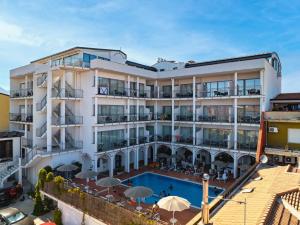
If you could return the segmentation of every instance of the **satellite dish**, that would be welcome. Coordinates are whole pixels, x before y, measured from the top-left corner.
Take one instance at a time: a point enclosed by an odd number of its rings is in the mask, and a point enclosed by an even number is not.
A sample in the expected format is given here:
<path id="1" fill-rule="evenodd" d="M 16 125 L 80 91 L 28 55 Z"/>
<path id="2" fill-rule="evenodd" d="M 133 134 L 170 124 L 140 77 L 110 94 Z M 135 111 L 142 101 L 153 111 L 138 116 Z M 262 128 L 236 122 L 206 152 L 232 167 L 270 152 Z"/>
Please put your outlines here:
<path id="1" fill-rule="evenodd" d="M 261 155 L 260 160 L 261 163 L 266 164 L 268 161 L 268 157 L 265 155 Z"/>

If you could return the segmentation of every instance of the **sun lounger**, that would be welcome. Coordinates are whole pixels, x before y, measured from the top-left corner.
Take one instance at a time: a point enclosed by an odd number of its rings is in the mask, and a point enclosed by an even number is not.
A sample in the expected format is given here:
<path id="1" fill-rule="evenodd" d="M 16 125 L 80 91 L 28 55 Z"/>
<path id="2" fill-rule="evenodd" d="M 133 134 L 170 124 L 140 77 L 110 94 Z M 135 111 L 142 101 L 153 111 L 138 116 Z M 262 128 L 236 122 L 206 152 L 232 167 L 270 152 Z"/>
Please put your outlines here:
<path id="1" fill-rule="evenodd" d="M 244 188 L 246 189 L 242 189 L 241 193 L 250 193 L 254 191 L 254 188 Z"/>

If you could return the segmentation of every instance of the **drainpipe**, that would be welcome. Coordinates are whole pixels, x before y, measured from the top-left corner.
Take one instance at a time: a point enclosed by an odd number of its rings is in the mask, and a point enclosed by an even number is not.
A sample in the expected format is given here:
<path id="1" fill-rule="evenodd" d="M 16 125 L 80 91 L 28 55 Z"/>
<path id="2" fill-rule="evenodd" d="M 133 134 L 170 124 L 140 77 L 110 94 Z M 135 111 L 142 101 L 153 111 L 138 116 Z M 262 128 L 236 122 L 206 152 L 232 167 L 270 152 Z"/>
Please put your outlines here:
<path id="1" fill-rule="evenodd" d="M 209 191 L 208 193 L 209 181 L 209 176 L 208 174 L 204 174 L 203 177 L 203 191 L 202 208 L 202 213 L 203 223 L 204 225 L 209 224 L 209 208 L 208 197 Z"/>

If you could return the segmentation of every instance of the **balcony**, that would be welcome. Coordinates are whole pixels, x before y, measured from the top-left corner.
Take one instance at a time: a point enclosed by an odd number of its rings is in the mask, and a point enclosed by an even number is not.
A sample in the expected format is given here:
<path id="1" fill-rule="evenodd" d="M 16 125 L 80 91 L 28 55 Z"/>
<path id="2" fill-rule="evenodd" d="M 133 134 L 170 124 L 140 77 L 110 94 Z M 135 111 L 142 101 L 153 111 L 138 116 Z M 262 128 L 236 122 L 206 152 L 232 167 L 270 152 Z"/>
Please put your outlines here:
<path id="1" fill-rule="evenodd" d="M 75 140 L 77 141 L 71 141 L 67 142 L 64 144 L 62 145 L 64 145 L 64 149 L 69 150 L 75 149 L 73 150 L 79 149 L 83 149 L 83 141 Z"/>
<path id="2" fill-rule="evenodd" d="M 164 134 L 166 135 L 158 135 L 156 136 L 156 140 L 162 142 L 172 142 L 172 135 Z"/>
<path id="3" fill-rule="evenodd" d="M 197 145 L 202 146 L 217 148 L 226 148 L 227 150 L 228 146 L 228 140 L 220 140 L 216 139 L 216 140 L 209 139 L 205 139 L 202 141 L 200 140 L 198 144 L 197 142 Z"/>
<path id="4" fill-rule="evenodd" d="M 139 121 L 149 121 L 154 120 L 154 117 L 152 113 L 142 113 L 144 114 L 139 114 Z"/>
<path id="5" fill-rule="evenodd" d="M 157 116 L 157 120 L 166 120 L 171 121 L 172 119 L 172 114 L 170 113 L 158 113 Z"/>
<path id="6" fill-rule="evenodd" d="M 52 88 L 52 98 L 83 98 L 83 90 L 81 89 L 70 89 L 72 90 L 66 89 L 56 88 Z"/>
<path id="7" fill-rule="evenodd" d="M 258 112 L 256 116 L 239 116 L 238 119 L 238 123 L 242 123 L 253 124 L 259 124 L 260 122 L 260 117 Z"/>
<path id="8" fill-rule="evenodd" d="M 10 97 L 13 98 L 19 98 L 32 97 L 33 95 L 33 89 L 31 88 L 26 89 L 12 90 L 10 92 Z"/>
<path id="9" fill-rule="evenodd" d="M 97 123 L 99 124 L 114 123 L 118 123 L 127 122 L 127 115 L 123 114 L 118 114 L 114 115 L 98 115 L 97 118 Z"/>
<path id="10" fill-rule="evenodd" d="M 178 98 L 193 98 L 193 92 L 183 91 L 177 91 L 179 92 L 175 92 L 175 97 Z"/>
<path id="11" fill-rule="evenodd" d="M 104 95 L 116 97 L 124 97 L 143 98 L 153 98 L 155 97 L 155 93 L 149 90 L 150 91 L 142 90 L 138 91 L 137 89 L 127 88 L 119 88 L 115 89 L 115 88 L 100 86 L 98 86 L 97 90 L 98 88 L 97 94 L 100 95 Z"/>
<path id="12" fill-rule="evenodd" d="M 184 135 L 186 136 L 179 135 L 175 135 L 175 142 L 179 144 L 182 144 L 193 145 L 193 136 L 191 135 Z"/>
<path id="13" fill-rule="evenodd" d="M 239 150 L 252 152 L 256 152 L 257 148 L 257 142 L 249 142 L 245 143 L 244 141 L 244 143 L 238 142 L 237 145 L 237 147 Z"/>
<path id="14" fill-rule="evenodd" d="M 61 60 L 55 60 L 51 62 L 51 67 L 75 67 L 84 68 L 88 68 L 90 67 L 90 63 L 89 62 L 85 62 L 81 59 L 78 58 L 78 59 L 71 61 L 63 60 L 59 59 Z"/>
<path id="15" fill-rule="evenodd" d="M 60 126 L 63 125 L 79 125 L 83 123 L 83 117 L 81 116 L 66 116 L 64 117 L 52 117 L 52 125 Z"/>
<path id="16" fill-rule="evenodd" d="M 192 122 L 193 120 L 193 115 L 191 114 L 179 114 L 175 115 L 175 121 L 181 121 Z"/>
<path id="17" fill-rule="evenodd" d="M 300 157 L 300 147 L 296 147 L 296 146 L 292 144 L 294 146 L 288 145 L 276 145 L 268 144 L 265 148 L 265 153 L 267 154 L 271 154 L 284 156 L 289 157 Z"/>
<path id="18" fill-rule="evenodd" d="M 244 96 L 259 95 L 261 94 L 261 85 L 254 85 L 252 86 L 247 86 L 246 88 L 242 88 L 238 87 L 237 94 L 240 96 Z"/>
<path id="19" fill-rule="evenodd" d="M 116 140 L 109 142 L 100 142 L 97 146 L 97 152 L 105 152 L 111 150 L 123 148 L 127 147 L 127 140 L 125 140 L 119 139 L 121 140 Z"/>
<path id="20" fill-rule="evenodd" d="M 207 98 L 218 97 L 222 97 L 233 96 L 234 94 L 234 90 L 230 88 L 227 88 L 223 89 L 212 89 L 205 91 L 198 91 L 197 93 L 197 97 L 202 98 Z"/>
<path id="21" fill-rule="evenodd" d="M 159 94 L 159 98 L 172 98 L 172 92 L 170 91 L 160 91 Z"/>
<path id="22" fill-rule="evenodd" d="M 197 121 L 200 122 L 211 122 L 209 123 L 221 122 L 226 123 L 233 122 L 233 118 L 230 119 L 229 114 L 228 116 L 220 117 L 213 115 L 201 115 L 197 117 Z"/>
<path id="23" fill-rule="evenodd" d="M 10 113 L 10 121 L 18 122 L 31 123 L 33 122 L 33 118 L 32 113 L 26 113 L 28 114 L 22 113 Z"/>

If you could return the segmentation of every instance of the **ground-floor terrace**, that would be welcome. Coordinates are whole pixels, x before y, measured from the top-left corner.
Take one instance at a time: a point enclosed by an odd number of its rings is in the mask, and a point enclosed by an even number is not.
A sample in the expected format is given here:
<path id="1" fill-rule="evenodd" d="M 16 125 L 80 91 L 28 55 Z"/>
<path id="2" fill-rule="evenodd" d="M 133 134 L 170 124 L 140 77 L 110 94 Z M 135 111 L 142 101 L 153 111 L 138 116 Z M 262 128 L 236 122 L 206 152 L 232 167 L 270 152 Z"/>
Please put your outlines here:
<path id="1" fill-rule="evenodd" d="M 232 150 L 221 148 L 202 148 L 190 146 L 182 144 L 175 144 L 157 143 L 142 145 L 136 147 L 119 149 L 106 152 L 97 153 L 96 171 L 111 176 L 110 177 L 124 173 L 129 173 L 133 170 L 137 170 L 142 166 L 147 166 L 152 164 L 155 162 L 158 168 L 176 172 L 180 171 L 186 174 L 201 174 L 205 171 L 215 178 L 227 180 L 230 177 L 237 178 L 246 172 L 255 162 L 255 152 L 248 152 L 236 150 Z"/>

